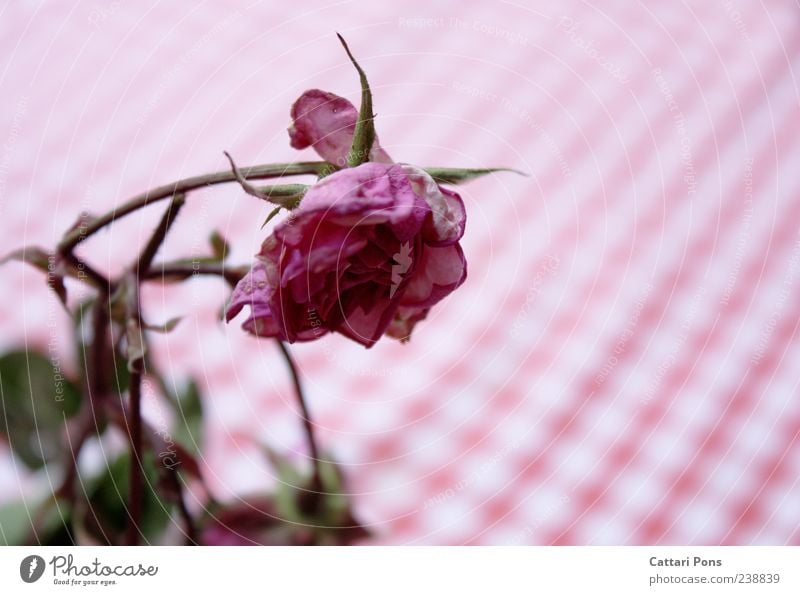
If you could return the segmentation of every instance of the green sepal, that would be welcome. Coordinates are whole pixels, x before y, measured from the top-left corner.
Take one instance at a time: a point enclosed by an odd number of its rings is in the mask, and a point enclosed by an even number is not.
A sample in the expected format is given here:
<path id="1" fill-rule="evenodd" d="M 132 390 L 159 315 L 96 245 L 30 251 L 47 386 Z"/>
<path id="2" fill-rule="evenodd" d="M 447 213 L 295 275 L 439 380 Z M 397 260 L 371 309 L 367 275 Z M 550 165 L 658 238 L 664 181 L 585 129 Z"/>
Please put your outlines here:
<path id="1" fill-rule="evenodd" d="M 263 229 L 274 217 L 278 215 L 282 208 L 282 207 L 278 206 L 271 210 L 271 211 L 266 218 L 261 227 Z"/>
<path id="2" fill-rule="evenodd" d="M 503 172 L 510 172 L 525 176 L 529 174 L 510 168 L 482 168 L 478 169 L 462 168 L 436 167 L 423 168 L 433 179 L 439 183 L 456 185 L 476 179 L 492 173 Z"/>
<path id="3" fill-rule="evenodd" d="M 375 138 L 374 116 L 372 102 L 372 96 L 368 81 L 365 73 L 355 59 L 343 37 L 337 32 L 337 36 L 342 44 L 349 58 L 359 74 L 361 89 L 361 102 L 358 120 L 355 127 L 352 145 L 347 157 L 348 167 L 354 167 L 368 161 Z"/>
<path id="4" fill-rule="evenodd" d="M 268 199 L 282 199 L 301 198 L 309 188 L 309 186 L 304 184 L 284 184 L 282 185 L 275 185 L 260 187 L 258 189 L 263 196 Z"/>

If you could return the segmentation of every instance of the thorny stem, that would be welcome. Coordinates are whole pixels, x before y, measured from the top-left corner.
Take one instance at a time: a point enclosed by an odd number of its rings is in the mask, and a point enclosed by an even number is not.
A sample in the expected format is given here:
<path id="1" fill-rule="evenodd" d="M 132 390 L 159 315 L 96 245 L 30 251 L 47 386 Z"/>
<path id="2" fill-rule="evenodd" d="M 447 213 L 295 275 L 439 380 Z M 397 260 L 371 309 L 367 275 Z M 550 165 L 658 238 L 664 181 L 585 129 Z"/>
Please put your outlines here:
<path id="1" fill-rule="evenodd" d="M 198 538 L 198 533 L 193 519 L 186 505 L 180 479 L 176 470 L 170 468 L 169 472 L 169 481 L 173 484 L 173 488 L 176 493 L 176 502 L 179 513 L 185 525 L 185 533 L 187 544 L 192 545 L 196 545 L 199 543 Z"/>
<path id="2" fill-rule="evenodd" d="M 112 283 L 101 273 L 97 271 L 92 267 L 80 259 L 74 253 L 70 252 L 63 256 L 71 265 L 77 269 L 78 273 L 84 275 L 89 282 L 102 292 L 113 292 Z"/>
<path id="3" fill-rule="evenodd" d="M 74 484 L 78 474 L 77 459 L 87 438 L 98 422 L 99 406 L 109 388 L 105 360 L 109 348 L 107 330 L 109 322 L 108 300 L 116 284 L 77 257 L 72 251 L 77 244 L 116 220 L 156 201 L 171 197 L 173 201 L 137 260 L 129 289 L 132 294 L 132 313 L 137 331 L 142 333 L 138 296 L 139 290 L 138 283 L 144 278 L 152 278 L 155 271 L 150 270 L 152 261 L 184 202 L 184 192 L 213 184 L 235 181 L 237 177 L 231 172 L 220 172 L 186 179 L 151 190 L 135 197 L 119 208 L 66 235 L 59 245 L 59 252 L 67 263 L 82 273 L 99 291 L 93 310 L 92 339 L 87 365 L 87 394 L 91 409 L 82 423 L 65 468 L 65 476 L 55 495 L 67 498 L 70 504 L 74 503 Z M 141 387 L 144 359 L 138 358 L 132 361 L 129 385 L 129 403 L 130 421 L 128 425 L 131 452 L 129 486 L 129 523 L 125 538 L 126 544 L 135 545 L 139 540 L 143 493 Z M 324 162 L 282 165 L 267 165 L 248 168 L 238 176 L 260 178 L 320 172 L 331 167 Z M 180 480 L 173 472 L 174 486 L 177 490 L 179 511 L 186 525 L 188 539 L 195 543 L 197 536 L 193 521 L 184 501 Z M 227 272 L 205 265 L 192 268 L 192 274 L 220 274 L 233 285 L 245 273 L 231 266 Z M 169 267 L 162 267 L 161 276 L 170 273 Z M 180 267 L 172 267 L 177 274 L 181 273 Z"/>
<path id="4" fill-rule="evenodd" d="M 136 263 L 136 282 L 137 284 L 142 270 L 148 270 L 159 248 L 163 242 L 179 211 L 185 203 L 185 194 L 176 194 L 149 240 L 143 249 Z"/>
<path id="5" fill-rule="evenodd" d="M 58 253 L 69 254 L 75 246 L 114 221 L 148 205 L 174 196 L 212 185 L 237 181 L 233 171 L 228 170 L 183 179 L 157 187 L 135 196 L 113 210 L 66 234 L 58 246 Z M 241 173 L 245 179 L 264 179 L 285 176 L 309 174 L 317 175 L 336 168 L 329 163 L 317 161 L 280 164 L 268 164 L 242 168 Z"/>
<path id="6" fill-rule="evenodd" d="M 185 535 L 188 541 L 196 545 L 198 533 L 196 526 L 183 497 L 183 485 L 176 467 L 164 466 L 165 479 L 169 482 L 170 489 L 175 493 L 175 502 L 178 507 L 178 511 L 185 524 Z M 107 411 L 110 421 L 123 432 L 130 433 L 129 420 L 132 414 L 117 402 L 109 402 Z M 150 448 L 154 457 L 159 449 L 155 442 L 158 432 L 143 419 L 141 423 L 143 449 L 145 444 Z M 202 478 L 198 478 L 201 482 L 201 486 L 210 502 L 214 501 L 206 485 L 202 482 Z"/>
<path id="7" fill-rule="evenodd" d="M 139 540 L 144 488 L 142 448 L 141 384 L 144 361 L 143 350 L 137 356 L 129 360 L 129 416 L 128 427 L 130 450 L 128 510 L 129 520 L 125 538 L 126 545 L 137 545 Z M 138 280 L 134 272 L 128 278 L 132 280 L 127 288 L 129 293 L 127 297 L 128 317 L 127 331 L 128 349 L 131 350 L 131 344 L 137 342 L 142 345 L 144 339 L 142 335 Z M 139 332 L 139 337 L 131 336 Z M 136 264 L 141 262 L 141 255 Z"/>
<path id="8" fill-rule="evenodd" d="M 109 316 L 108 307 L 109 295 L 102 291 L 96 298 L 92 308 L 92 329 L 90 353 L 87 359 L 88 364 L 87 377 L 87 392 L 89 396 L 89 401 L 95 411 L 97 403 L 104 397 L 108 390 L 108 376 L 106 367 L 107 355 L 110 348 L 108 334 Z"/>
<path id="9" fill-rule="evenodd" d="M 135 361 L 130 375 L 129 392 L 129 401 L 130 417 L 129 428 L 131 457 L 130 455 L 129 496 L 128 508 L 129 512 L 129 522 L 126 535 L 126 545 L 138 545 L 143 498 L 142 447 L 141 389 L 142 365 L 142 359 Z"/>
<path id="10" fill-rule="evenodd" d="M 298 371 L 293 359 L 288 349 L 282 341 L 275 340 L 290 370 L 299 407 L 309 451 L 309 456 L 312 461 L 312 476 L 309 489 L 303 492 L 299 505 L 303 511 L 309 513 L 314 512 L 319 504 L 323 488 L 320 467 L 320 457 L 312 420 L 305 399 Z"/>
<path id="11" fill-rule="evenodd" d="M 63 255 L 71 254 L 74 247 L 103 228 L 111 224 L 118 219 L 158 201 L 167 199 L 178 194 L 187 194 L 191 191 L 217 184 L 237 182 L 237 175 L 231 170 L 222 171 L 186 178 L 154 188 L 133 197 L 118 207 L 90 221 L 86 224 L 66 234 L 58 246 L 58 252 Z M 314 161 L 278 164 L 263 164 L 239 169 L 242 179 L 266 179 L 286 176 L 307 175 L 327 175 L 339 168 L 335 165 L 324 161 Z M 442 183 L 456 183 L 495 171 L 503 171 L 498 169 L 464 170 L 457 168 L 424 168 L 432 174 L 440 174 Z M 472 171 L 476 172 L 465 177 L 463 171 Z M 278 206 L 285 201 L 276 198 Z"/>
<path id="12" fill-rule="evenodd" d="M 65 475 L 60 485 L 53 494 L 57 497 L 64 498 L 71 506 L 75 501 L 75 484 L 78 474 L 78 456 L 85 442 L 96 428 L 95 415 L 87 411 L 80 421 L 75 431 L 76 435 L 74 443 L 70 442 L 65 458 L 66 462 L 65 467 Z"/>
<path id="13" fill-rule="evenodd" d="M 141 400 L 141 383 L 144 364 L 144 350 L 142 346 L 129 363 L 131 368 L 129 391 L 130 427 L 130 460 L 129 509 L 130 519 L 126 539 L 127 545 L 137 545 L 139 536 L 143 494 L 142 433 Z M 148 270 L 185 200 L 184 194 L 178 194 L 173 197 L 171 202 L 155 230 L 141 252 L 129 277 L 128 296 L 128 349 L 135 342 L 144 345 L 139 294 L 140 275 L 142 270 Z M 138 337 L 130 336 L 139 333 Z"/>
<path id="14" fill-rule="evenodd" d="M 236 180 L 247 194 L 272 203 L 289 210 L 295 208 L 299 203 L 308 187 L 308 186 L 300 184 L 292 184 L 280 185 L 258 188 L 248 182 L 229 153 L 226 150 L 224 153 L 230 164 L 231 168 Z"/>
<path id="15" fill-rule="evenodd" d="M 134 197 L 119 207 L 66 234 L 58 246 L 58 252 L 68 264 L 84 274 L 86 279 L 99 290 L 93 310 L 93 333 L 87 365 L 87 394 L 91 409 L 85 423 L 97 424 L 98 406 L 107 391 L 108 379 L 104 364 L 109 346 L 107 332 L 109 322 L 108 301 L 117 284 L 76 256 L 73 250 L 77 245 L 101 229 L 119 219 L 154 202 L 169 198 L 174 200 L 136 262 L 130 291 L 134 292 L 136 327 L 141 333 L 141 325 L 138 298 L 138 284 L 142 279 L 155 277 L 150 266 L 178 211 L 184 203 L 184 194 L 192 190 L 216 184 L 236 181 L 237 177 L 255 179 L 304 174 L 317 174 L 328 171 L 334 166 L 324 162 L 303 162 L 290 164 L 271 164 L 249 167 L 239 172 L 225 171 L 187 178 L 149 190 Z M 143 492 L 142 453 L 141 383 L 144 360 L 139 358 L 131 362 L 132 369 L 129 383 L 130 417 L 129 431 L 131 451 L 129 505 L 130 521 L 126 534 L 126 543 L 133 545 L 138 544 Z M 92 428 L 82 424 L 66 465 L 64 478 L 56 493 L 74 503 L 74 483 L 78 474 L 77 459 Z M 176 476 L 175 481 L 179 494 L 179 510 L 186 524 L 189 539 L 197 541 L 193 522 L 183 500 L 180 482 Z M 244 273 L 232 268 L 227 272 L 212 270 L 205 265 L 192 269 L 192 273 L 219 274 L 233 285 Z M 160 273 L 163 277 L 170 272 L 169 267 L 162 267 Z M 173 272 L 181 275 L 180 267 L 175 266 Z"/>
<path id="16" fill-rule="evenodd" d="M 206 275 L 222 277 L 229 285 L 234 286 L 249 270 L 249 266 L 233 266 L 222 263 L 164 263 L 152 265 L 150 269 L 141 274 L 141 281 L 161 281 L 168 282 L 172 280 L 184 280 L 196 275 Z"/>

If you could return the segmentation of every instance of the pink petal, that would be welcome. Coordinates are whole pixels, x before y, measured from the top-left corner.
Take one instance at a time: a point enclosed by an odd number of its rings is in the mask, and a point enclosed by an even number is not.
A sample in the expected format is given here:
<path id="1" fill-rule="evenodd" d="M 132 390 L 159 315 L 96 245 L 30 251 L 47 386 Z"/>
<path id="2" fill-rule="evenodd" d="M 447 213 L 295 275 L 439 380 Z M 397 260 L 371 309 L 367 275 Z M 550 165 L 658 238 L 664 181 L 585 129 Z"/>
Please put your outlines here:
<path id="1" fill-rule="evenodd" d="M 466 262 L 460 245 L 456 243 L 451 245 L 440 247 L 425 246 L 422 252 L 421 262 L 416 263 L 413 275 L 405 289 L 402 300 L 401 306 L 430 307 L 445 297 L 463 283 L 466 278 Z"/>
<path id="2" fill-rule="evenodd" d="M 414 191 L 405 172 L 399 165 L 367 162 L 357 167 L 344 169 L 328 176 L 309 189 L 290 219 L 276 227 L 275 236 L 278 241 L 296 250 L 306 253 L 310 251 L 309 238 L 313 238 L 313 249 L 325 251 L 326 244 L 337 245 L 353 242 L 362 238 L 363 233 L 357 231 L 387 223 L 400 241 L 406 241 L 417 235 L 430 212 L 430 208 Z"/>
<path id="3" fill-rule="evenodd" d="M 362 344 L 368 348 L 373 346 L 385 332 L 393 318 L 397 307 L 397 299 L 388 299 L 374 296 L 369 300 L 357 300 L 361 302 L 351 308 L 347 303 L 342 306 L 347 312 L 342 321 L 334 330 Z"/>
<path id="4" fill-rule="evenodd" d="M 329 92 L 315 89 L 304 92 L 293 105 L 291 112 L 293 125 L 288 129 L 292 148 L 301 149 L 312 146 L 323 159 L 343 168 L 347 163 L 347 155 L 350 149 L 358 116 L 358 110 L 346 99 Z M 370 161 L 390 163 L 391 159 L 380 146 L 376 137 L 370 156 Z"/>
<path id="5" fill-rule="evenodd" d="M 251 315 L 243 322 L 242 327 L 250 333 L 259 337 L 275 337 L 282 338 L 281 328 L 279 323 L 274 317 L 269 306 L 265 304 L 254 304 L 251 308 Z"/>
<path id="6" fill-rule="evenodd" d="M 423 230 L 423 235 L 427 244 L 434 246 L 445 246 L 457 242 L 463 235 L 466 223 L 466 212 L 462 199 L 456 192 L 439 186 L 428 173 L 417 167 L 406 164 L 401 165 L 407 175 L 415 192 L 425 200 L 431 211 L 431 217 Z"/>
<path id="7" fill-rule="evenodd" d="M 232 293 L 231 299 L 226 311 L 226 318 L 228 322 L 232 319 L 247 305 L 253 306 L 254 304 L 267 305 L 271 288 L 267 278 L 267 273 L 265 265 L 260 259 L 256 259 L 253 264 L 250 271 L 237 283 Z"/>
<path id="8" fill-rule="evenodd" d="M 234 289 L 231 300 L 226 312 L 226 318 L 229 322 L 233 318 L 246 306 L 250 306 L 251 310 L 250 315 L 243 323 L 243 328 L 252 334 L 262 337 L 275 337 L 280 336 L 280 327 L 274 317 L 269 302 L 272 292 L 272 288 L 267 279 L 267 268 L 261 259 L 256 259 L 250 271 L 239 281 Z"/>

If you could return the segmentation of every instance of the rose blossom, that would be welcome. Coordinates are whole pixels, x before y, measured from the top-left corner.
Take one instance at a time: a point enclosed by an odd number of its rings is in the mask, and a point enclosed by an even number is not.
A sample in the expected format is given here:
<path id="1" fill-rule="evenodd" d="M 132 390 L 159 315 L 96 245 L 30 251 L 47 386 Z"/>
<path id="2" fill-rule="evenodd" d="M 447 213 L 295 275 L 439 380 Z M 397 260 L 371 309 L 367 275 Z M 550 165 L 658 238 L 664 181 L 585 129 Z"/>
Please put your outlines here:
<path id="1" fill-rule="evenodd" d="M 348 100 L 329 92 L 313 89 L 305 92 L 292 106 L 291 113 L 293 124 L 289 129 L 290 140 L 292 148 L 301 149 L 311 146 L 325 160 L 341 167 L 347 165 L 347 154 L 351 145 L 358 116 L 358 111 Z M 376 138 L 370 153 L 370 161 L 391 162 L 390 158 L 380 146 Z"/>
<path id="2" fill-rule="evenodd" d="M 465 209 L 457 193 L 440 187 L 425 171 L 410 165 L 392 163 L 376 141 L 370 156 L 385 162 L 368 162 L 330 174 L 309 189 L 289 219 L 277 225 L 262 246 L 249 273 L 236 285 L 226 314 L 229 321 L 247 305 L 252 308 L 242 327 L 258 337 L 276 337 L 289 342 L 313 340 L 332 330 L 370 347 L 384 334 L 406 340 L 417 322 L 425 318 L 430 308 L 463 283 L 466 277 L 466 262 L 458 241 L 464 233 Z M 317 90 L 305 92 L 293 107 L 294 124 L 290 131 L 293 147 L 313 146 L 327 161 L 344 163 L 352 141 L 357 111 L 346 99 Z"/>

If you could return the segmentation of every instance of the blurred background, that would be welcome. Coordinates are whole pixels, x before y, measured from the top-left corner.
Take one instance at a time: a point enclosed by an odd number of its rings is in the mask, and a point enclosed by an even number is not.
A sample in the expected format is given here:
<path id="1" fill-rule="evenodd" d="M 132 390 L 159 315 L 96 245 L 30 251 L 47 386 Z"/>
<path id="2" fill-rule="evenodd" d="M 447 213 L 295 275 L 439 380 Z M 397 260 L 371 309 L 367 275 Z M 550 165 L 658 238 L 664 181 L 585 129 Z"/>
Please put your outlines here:
<path id="1" fill-rule="evenodd" d="M 800 310 L 800 107 L 796 73 L 800 51 L 799 6 L 790 0 L 685 2 L 438 2 L 160 2 L 6 2 L 0 9 L 0 254 L 28 244 L 51 248 L 82 212 L 103 213 L 139 191 L 179 178 L 227 168 L 221 151 L 229 150 L 241 165 L 315 159 L 310 149 L 298 154 L 288 144 L 289 107 L 305 89 L 319 87 L 358 101 L 358 81 L 333 33 L 342 32 L 371 79 L 381 144 L 395 160 L 426 166 L 515 167 L 531 176 L 492 175 L 461 188 L 469 215 L 464 244 L 470 275 L 465 285 L 439 305 L 407 345 L 385 340 L 369 351 L 337 335 L 295 347 L 323 450 L 342 464 L 357 515 L 374 533 L 372 544 L 800 544 L 800 431 L 798 314 Z M 267 489 L 276 479 L 262 452 L 263 443 L 304 465 L 306 452 L 288 375 L 273 342 L 255 340 L 219 317 L 230 290 L 218 279 L 197 279 L 180 286 L 149 285 L 143 309 L 154 322 L 184 316 L 176 329 L 153 344 L 161 368 L 181 387 L 196 379 L 205 411 L 200 465 L 209 487 L 220 500 Z M 66 373 L 76 374 L 71 323 L 39 271 L 12 262 L 0 268 L 0 350 L 34 348 L 63 359 Z M 217 229 L 230 240 L 232 264 L 247 264 L 267 232 L 259 228 L 269 209 L 231 184 L 192 194 L 161 254 L 172 258 L 205 253 L 209 232 Z M 118 271 L 135 253 L 162 213 L 158 207 L 125 220 L 82 245 L 80 254 L 102 271 Z M 60 479 L 48 464 L 32 472 L 0 439 L 0 504 L 38 502 Z M 83 470 L 103 468 L 116 444 L 92 444 L 80 459 Z M 145 398 L 146 416 L 159 416 L 158 404 Z M 88 291 L 70 284 L 72 302 Z"/>

